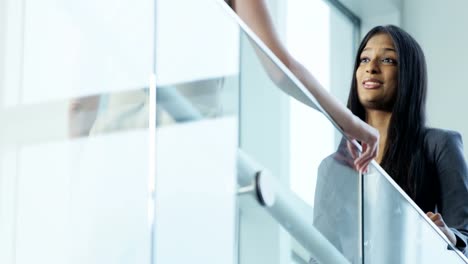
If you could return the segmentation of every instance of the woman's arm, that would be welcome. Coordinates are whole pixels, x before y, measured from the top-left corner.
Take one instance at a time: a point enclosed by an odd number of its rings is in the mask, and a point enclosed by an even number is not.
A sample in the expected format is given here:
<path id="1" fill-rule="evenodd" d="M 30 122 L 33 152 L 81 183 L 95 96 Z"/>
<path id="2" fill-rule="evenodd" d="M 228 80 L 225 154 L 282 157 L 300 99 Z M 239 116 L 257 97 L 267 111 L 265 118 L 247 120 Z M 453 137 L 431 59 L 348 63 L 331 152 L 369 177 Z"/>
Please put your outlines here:
<path id="1" fill-rule="evenodd" d="M 378 149 L 379 136 L 378 131 L 355 116 L 334 97 L 328 93 L 308 70 L 291 56 L 280 40 L 275 30 L 270 16 L 264 0 L 233 0 L 233 8 L 241 18 L 258 36 L 266 45 L 281 61 L 305 86 L 335 121 L 344 131 L 348 136 L 361 142 L 363 148 L 363 152 L 361 156 L 355 160 L 355 165 L 358 170 L 364 170 L 372 159 L 377 155 Z"/>

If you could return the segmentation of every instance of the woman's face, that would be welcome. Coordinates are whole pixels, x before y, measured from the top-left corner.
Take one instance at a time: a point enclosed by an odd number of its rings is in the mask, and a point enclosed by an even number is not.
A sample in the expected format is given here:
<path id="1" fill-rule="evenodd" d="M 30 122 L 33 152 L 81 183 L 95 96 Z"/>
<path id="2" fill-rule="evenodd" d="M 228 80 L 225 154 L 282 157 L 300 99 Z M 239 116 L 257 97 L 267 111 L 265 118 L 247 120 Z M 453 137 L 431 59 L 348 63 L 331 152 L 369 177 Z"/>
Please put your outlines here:
<path id="1" fill-rule="evenodd" d="M 360 63 L 356 71 L 357 89 L 359 100 L 365 109 L 373 109 L 378 110 L 391 111 L 395 100 L 398 80 L 398 61 L 396 50 L 390 36 L 385 33 L 378 33 L 369 39 L 365 47 L 360 55 Z"/>

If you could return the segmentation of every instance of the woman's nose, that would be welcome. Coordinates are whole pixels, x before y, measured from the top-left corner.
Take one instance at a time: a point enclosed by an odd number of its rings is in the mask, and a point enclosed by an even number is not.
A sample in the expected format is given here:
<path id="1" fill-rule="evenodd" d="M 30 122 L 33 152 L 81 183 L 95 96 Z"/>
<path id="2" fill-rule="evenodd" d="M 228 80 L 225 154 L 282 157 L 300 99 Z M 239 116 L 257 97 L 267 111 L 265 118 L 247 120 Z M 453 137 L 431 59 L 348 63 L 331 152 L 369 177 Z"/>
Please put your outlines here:
<path id="1" fill-rule="evenodd" d="M 373 60 L 374 61 L 371 61 L 367 64 L 366 71 L 368 73 L 374 74 L 379 72 L 379 66 L 377 62 Z"/>

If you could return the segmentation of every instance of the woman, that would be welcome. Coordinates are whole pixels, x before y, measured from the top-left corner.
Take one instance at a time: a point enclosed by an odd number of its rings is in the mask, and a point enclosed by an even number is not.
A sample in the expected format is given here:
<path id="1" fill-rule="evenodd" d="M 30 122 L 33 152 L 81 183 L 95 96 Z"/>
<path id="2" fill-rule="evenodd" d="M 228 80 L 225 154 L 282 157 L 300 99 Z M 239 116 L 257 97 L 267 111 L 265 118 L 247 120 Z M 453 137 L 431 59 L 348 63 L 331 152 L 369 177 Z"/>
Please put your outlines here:
<path id="1" fill-rule="evenodd" d="M 362 171 L 366 170 L 368 164 L 376 155 L 378 151 L 378 142 L 379 136 L 376 130 L 355 116 L 339 102 L 336 98 L 329 94 L 306 68 L 293 58 L 283 45 L 274 29 L 273 24 L 264 0 L 232 0 L 227 2 L 243 20 L 258 36 L 265 44 L 293 74 L 298 78 L 349 137 L 357 140 L 361 143 L 363 150 L 362 154 L 354 160 L 355 169 Z"/>
<path id="2" fill-rule="evenodd" d="M 462 151 L 462 144 L 460 134 L 454 132 L 428 128 L 425 125 L 425 105 L 427 85 L 426 66 L 424 55 L 418 43 L 407 33 L 395 26 L 379 26 L 372 29 L 364 38 L 358 50 L 348 104 L 349 109 L 362 120 L 378 130 L 380 135 L 379 150 L 375 159 L 441 230 L 454 245 L 462 251 L 466 250 L 468 231 L 468 173 Z"/>

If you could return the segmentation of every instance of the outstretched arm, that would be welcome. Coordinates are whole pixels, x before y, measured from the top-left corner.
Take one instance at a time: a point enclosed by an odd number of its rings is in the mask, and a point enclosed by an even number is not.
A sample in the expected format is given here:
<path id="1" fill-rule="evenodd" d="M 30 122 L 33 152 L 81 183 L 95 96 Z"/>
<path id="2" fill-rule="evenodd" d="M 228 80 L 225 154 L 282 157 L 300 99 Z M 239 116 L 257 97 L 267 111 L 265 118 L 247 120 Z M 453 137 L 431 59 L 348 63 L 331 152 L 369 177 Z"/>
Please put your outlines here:
<path id="1" fill-rule="evenodd" d="M 364 170 L 372 159 L 377 155 L 378 149 L 379 135 L 377 130 L 367 124 L 354 115 L 333 96 L 328 93 L 307 69 L 292 57 L 280 40 L 275 30 L 265 2 L 265 0 L 233 0 L 233 8 L 240 17 L 258 36 L 265 44 L 279 59 L 305 86 L 335 121 L 344 131 L 348 136 L 361 142 L 363 148 L 363 152 L 361 156 L 355 160 L 355 165 L 358 170 Z"/>

